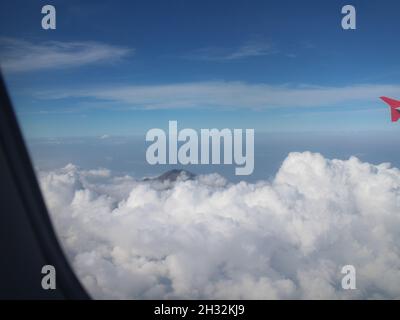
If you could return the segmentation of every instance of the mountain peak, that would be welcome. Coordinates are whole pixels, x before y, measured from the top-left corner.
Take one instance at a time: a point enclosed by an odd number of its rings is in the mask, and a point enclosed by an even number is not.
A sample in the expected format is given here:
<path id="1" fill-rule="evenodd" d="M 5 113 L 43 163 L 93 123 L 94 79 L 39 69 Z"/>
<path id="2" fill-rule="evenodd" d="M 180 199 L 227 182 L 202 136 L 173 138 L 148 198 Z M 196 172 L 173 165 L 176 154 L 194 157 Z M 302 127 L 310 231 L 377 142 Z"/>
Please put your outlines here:
<path id="1" fill-rule="evenodd" d="M 164 173 L 158 177 L 156 179 L 162 182 L 167 181 L 174 182 L 179 179 L 182 180 L 192 180 L 197 176 L 193 173 L 186 170 L 180 169 L 173 169 Z"/>

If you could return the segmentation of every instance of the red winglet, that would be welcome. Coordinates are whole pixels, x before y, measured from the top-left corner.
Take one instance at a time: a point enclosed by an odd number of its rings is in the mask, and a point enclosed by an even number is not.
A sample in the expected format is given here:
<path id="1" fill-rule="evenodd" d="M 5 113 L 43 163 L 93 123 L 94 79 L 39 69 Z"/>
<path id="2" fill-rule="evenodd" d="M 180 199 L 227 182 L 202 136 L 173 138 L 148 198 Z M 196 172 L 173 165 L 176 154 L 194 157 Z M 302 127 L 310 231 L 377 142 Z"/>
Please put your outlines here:
<path id="1" fill-rule="evenodd" d="M 388 104 L 391 108 L 391 118 L 392 122 L 395 122 L 399 120 L 400 118 L 400 109 L 399 111 L 400 105 L 400 101 L 396 100 L 386 97 L 381 97 L 382 100 Z"/>

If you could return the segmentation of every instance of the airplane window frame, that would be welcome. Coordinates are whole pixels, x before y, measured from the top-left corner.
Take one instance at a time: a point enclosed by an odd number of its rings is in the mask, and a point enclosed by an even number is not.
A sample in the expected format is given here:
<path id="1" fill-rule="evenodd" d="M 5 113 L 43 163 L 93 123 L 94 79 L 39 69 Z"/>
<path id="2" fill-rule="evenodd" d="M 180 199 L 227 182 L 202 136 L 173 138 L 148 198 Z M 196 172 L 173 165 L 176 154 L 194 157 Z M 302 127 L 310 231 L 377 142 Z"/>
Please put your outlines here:
<path id="1" fill-rule="evenodd" d="M 33 232 L 41 252 L 47 262 L 55 267 L 56 271 L 57 288 L 66 299 L 75 299 L 84 300 L 91 299 L 73 271 L 60 245 L 54 230 L 33 168 L 32 163 L 23 138 L 4 80 L 0 70 L 0 147 L 6 157 L 7 168 L 0 168 L 2 170 L 8 170 L 17 188 L 17 197 L 20 201 L 24 210 L 24 216 Z M 40 282 L 37 285 L 37 291 L 42 290 Z M 26 244 L 26 250 L 30 250 L 29 244 Z M 21 252 L 17 254 L 25 255 L 27 252 Z M 12 243 L 7 243 L 6 246 L 12 246 Z M 27 268 L 30 262 L 27 261 Z"/>

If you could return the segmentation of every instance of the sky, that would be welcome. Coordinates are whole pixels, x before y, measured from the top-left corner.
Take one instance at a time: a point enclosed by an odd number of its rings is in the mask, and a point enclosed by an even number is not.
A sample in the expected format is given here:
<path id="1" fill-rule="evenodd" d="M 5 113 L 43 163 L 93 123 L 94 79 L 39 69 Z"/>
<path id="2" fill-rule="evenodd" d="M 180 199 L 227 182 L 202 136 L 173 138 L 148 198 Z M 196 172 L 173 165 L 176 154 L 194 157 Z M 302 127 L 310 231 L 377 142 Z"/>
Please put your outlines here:
<path id="1" fill-rule="evenodd" d="M 41 25 L 41 8 L 47 1 L 2 1 L 0 8 L 0 63 L 26 138 L 144 135 L 147 130 L 154 127 L 167 128 L 169 120 L 178 120 L 178 127 L 207 128 L 253 128 L 258 132 L 384 131 L 398 133 L 399 126 L 390 122 L 387 106 L 378 98 L 382 95 L 400 97 L 397 30 L 400 5 L 397 1 L 351 1 L 357 11 L 357 30 L 341 29 L 341 9 L 346 1 L 201 1 L 52 1 L 57 13 L 57 30 L 42 30 Z"/>

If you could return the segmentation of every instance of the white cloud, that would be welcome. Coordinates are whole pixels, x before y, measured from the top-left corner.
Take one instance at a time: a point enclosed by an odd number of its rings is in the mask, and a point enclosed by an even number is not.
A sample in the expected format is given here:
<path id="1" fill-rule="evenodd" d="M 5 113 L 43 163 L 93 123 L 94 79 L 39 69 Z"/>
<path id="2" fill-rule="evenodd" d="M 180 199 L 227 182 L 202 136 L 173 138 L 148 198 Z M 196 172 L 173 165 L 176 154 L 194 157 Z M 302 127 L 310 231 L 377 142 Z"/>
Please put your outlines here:
<path id="1" fill-rule="evenodd" d="M 52 91 L 42 92 L 36 95 L 42 99 L 87 98 L 116 102 L 127 105 L 132 108 L 143 109 L 168 109 L 191 108 L 214 108 L 237 109 L 241 108 L 258 109 L 285 107 L 319 107 L 351 105 L 370 106 L 378 102 L 381 95 L 398 96 L 400 91 L 400 85 L 394 84 L 380 85 L 360 84 L 337 87 L 311 86 L 307 85 L 298 86 L 282 85 L 252 84 L 241 82 L 202 82 L 200 83 L 191 83 L 141 86 L 137 85 L 127 85 L 117 86 L 113 85 L 98 88 L 90 87 L 73 90 L 65 88 L 59 91 Z"/>
<path id="2" fill-rule="evenodd" d="M 133 52 L 131 49 L 110 45 L 98 42 L 69 42 L 53 41 L 37 43 L 11 38 L 0 38 L 0 65 L 3 70 L 10 73 L 21 72 L 34 71 L 46 69 L 58 69 L 76 67 L 95 63 L 115 61 Z"/>
<path id="3" fill-rule="evenodd" d="M 57 171 L 40 174 L 41 185 L 57 231 L 78 275 L 91 294 L 97 298 L 233 298 L 265 299 L 292 298 L 333 299 L 356 298 L 400 298 L 400 170 L 387 164 L 375 165 L 364 163 L 353 157 L 348 160 L 328 160 L 319 154 L 305 153 L 290 153 L 272 181 L 263 181 L 253 184 L 242 182 L 233 185 L 217 175 L 205 175 L 193 180 L 170 183 L 142 182 L 129 177 L 115 177 L 106 170 L 83 171 L 72 165 Z M 357 291 L 345 291 L 341 289 L 341 266 L 353 264 L 357 271 Z"/>
<path id="4" fill-rule="evenodd" d="M 230 61 L 244 59 L 252 57 L 267 56 L 278 52 L 272 44 L 263 42 L 248 42 L 239 47 L 235 48 L 230 48 L 213 47 L 201 48 L 196 50 L 190 54 L 185 56 L 185 58 L 193 60 L 216 61 Z"/>

